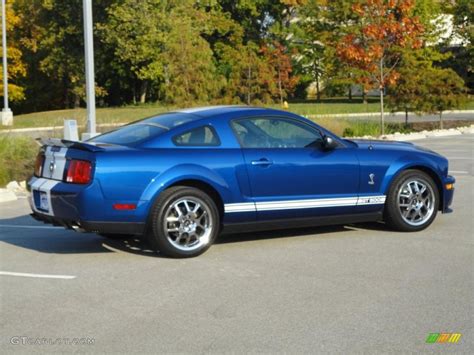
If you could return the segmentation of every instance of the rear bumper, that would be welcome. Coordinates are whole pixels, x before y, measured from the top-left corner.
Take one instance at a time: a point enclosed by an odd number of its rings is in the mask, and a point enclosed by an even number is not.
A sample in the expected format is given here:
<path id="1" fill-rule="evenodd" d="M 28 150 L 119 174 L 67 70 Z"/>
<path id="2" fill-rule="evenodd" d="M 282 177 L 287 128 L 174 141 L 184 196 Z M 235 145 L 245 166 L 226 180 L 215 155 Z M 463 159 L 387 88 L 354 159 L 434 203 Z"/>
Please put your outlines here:
<path id="1" fill-rule="evenodd" d="M 30 192 L 29 201 L 32 211 L 32 217 L 43 222 L 79 231 L 118 234 L 140 234 L 144 233 L 148 204 L 144 201 L 112 200 L 105 199 L 98 179 L 87 185 L 71 184 L 53 180 L 33 177 L 28 183 L 28 188 Z M 134 210 L 117 210 L 113 208 L 113 203 L 133 203 L 138 207 Z M 42 208 L 42 200 L 43 198 L 47 209 Z"/>
<path id="2" fill-rule="evenodd" d="M 35 219 L 44 223 L 62 227 L 80 232 L 102 233 L 107 234 L 116 234 L 139 235 L 144 234 L 145 230 L 145 223 L 131 222 L 106 222 L 75 220 L 60 218 L 36 212 L 34 212 L 30 215 Z"/>

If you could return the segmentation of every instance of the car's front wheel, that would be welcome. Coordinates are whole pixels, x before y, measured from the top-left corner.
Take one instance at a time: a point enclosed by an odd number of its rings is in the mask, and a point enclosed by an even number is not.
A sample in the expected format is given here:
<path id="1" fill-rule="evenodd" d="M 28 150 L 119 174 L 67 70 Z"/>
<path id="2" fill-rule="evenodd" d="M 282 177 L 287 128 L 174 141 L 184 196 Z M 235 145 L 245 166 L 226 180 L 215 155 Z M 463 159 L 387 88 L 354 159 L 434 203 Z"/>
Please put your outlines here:
<path id="1" fill-rule="evenodd" d="M 385 219 L 388 225 L 394 229 L 402 231 L 417 231 L 422 230 L 429 226 L 435 218 L 437 213 L 439 202 L 439 192 L 435 183 L 431 177 L 422 171 L 416 170 L 406 170 L 396 177 L 390 188 L 386 203 L 386 208 Z"/>
<path id="2" fill-rule="evenodd" d="M 149 240 L 153 247 L 161 253 L 167 256 L 179 258 L 196 256 L 201 254 L 207 250 L 213 243 L 219 231 L 219 214 L 215 203 L 207 194 L 200 190 L 195 188 L 183 186 L 177 186 L 165 190 L 157 199 L 152 209 L 150 217 L 150 225 Z"/>

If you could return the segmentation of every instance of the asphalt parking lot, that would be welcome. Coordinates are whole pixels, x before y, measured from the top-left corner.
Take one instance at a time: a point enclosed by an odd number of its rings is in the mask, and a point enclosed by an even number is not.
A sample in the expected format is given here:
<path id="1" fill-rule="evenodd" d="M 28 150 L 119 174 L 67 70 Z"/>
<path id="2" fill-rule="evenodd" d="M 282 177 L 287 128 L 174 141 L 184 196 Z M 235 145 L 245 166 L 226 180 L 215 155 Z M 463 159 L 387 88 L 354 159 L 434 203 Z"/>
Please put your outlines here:
<path id="1" fill-rule="evenodd" d="M 425 231 L 409 234 L 393 232 L 376 223 L 227 236 L 199 258 L 181 260 L 167 259 L 150 252 L 146 244 L 136 240 L 110 241 L 92 234 L 80 234 L 39 224 L 30 218 L 26 199 L 0 205 L 0 271 L 2 353 L 21 352 L 187 352 L 197 353 L 252 352 L 321 353 L 441 352 L 474 353 L 473 307 L 474 303 L 473 202 L 474 195 L 473 174 L 474 134 L 441 138 L 432 138 L 415 142 L 441 153 L 450 158 L 450 171 L 457 179 L 453 213 L 438 216 L 433 225 Z M 425 344 L 428 333 L 462 333 L 459 343 Z M 63 339 L 62 344 L 38 344 L 38 339 Z"/>

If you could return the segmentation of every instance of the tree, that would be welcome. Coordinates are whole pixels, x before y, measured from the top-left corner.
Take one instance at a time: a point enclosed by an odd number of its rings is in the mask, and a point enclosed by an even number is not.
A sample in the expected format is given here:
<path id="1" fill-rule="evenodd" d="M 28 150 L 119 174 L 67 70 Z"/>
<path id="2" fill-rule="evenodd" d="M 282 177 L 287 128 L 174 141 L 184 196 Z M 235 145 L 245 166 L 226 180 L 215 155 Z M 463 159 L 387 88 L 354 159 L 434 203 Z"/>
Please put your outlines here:
<path id="1" fill-rule="evenodd" d="M 170 21 L 174 24 L 164 41 L 163 56 L 162 54 L 165 76 L 165 95 L 168 100 L 175 103 L 208 102 L 212 100 L 220 88 L 222 81 L 218 78 L 214 64 L 212 51 L 207 41 L 200 36 L 200 31 L 195 25 L 199 20 L 199 11 L 184 7 L 173 10 L 169 15 Z"/>
<path id="2" fill-rule="evenodd" d="M 413 0 L 363 0 L 354 4 L 352 8 L 359 20 L 353 25 L 347 27 L 347 33 L 342 39 L 337 48 L 338 54 L 342 60 L 354 68 L 354 72 L 360 83 L 366 87 L 378 87 L 380 94 L 381 135 L 384 135 L 384 115 L 383 98 L 386 87 L 395 83 L 399 77 L 399 73 L 395 71 L 401 56 L 401 50 L 407 48 L 419 48 L 422 44 L 420 37 L 423 29 L 417 17 L 412 16 L 414 4 Z"/>
<path id="3" fill-rule="evenodd" d="M 150 81 L 162 80 L 164 75 L 163 60 L 162 56 L 165 43 L 166 35 L 171 29 L 168 17 L 171 5 L 164 1 L 158 0 L 125 0 L 112 5 L 107 9 L 108 21 L 100 25 L 99 29 L 102 33 L 103 42 L 115 47 L 115 54 L 122 62 L 127 64 L 136 79 L 140 81 L 140 102 L 145 103 L 149 87 Z"/>
<path id="4" fill-rule="evenodd" d="M 12 2 L 8 2 L 6 5 L 6 16 L 7 38 L 8 80 L 9 78 L 8 87 L 9 99 L 13 102 L 21 101 L 25 98 L 24 91 L 24 87 L 18 84 L 19 80 L 26 75 L 26 67 L 23 59 L 22 52 L 14 38 L 15 32 L 20 22 L 20 18 L 17 13 L 14 12 Z M 0 70 L 0 95 L 3 96 L 3 70 Z M 3 60 L 3 49 L 0 45 L 0 51 L 1 53 L 0 60 Z"/>
<path id="5" fill-rule="evenodd" d="M 261 50 L 262 53 L 268 63 L 273 69 L 275 76 L 272 80 L 272 82 L 276 82 L 278 90 L 278 94 L 281 106 L 283 105 L 283 101 L 294 88 L 298 81 L 298 77 L 292 76 L 291 77 L 292 69 L 291 59 L 287 53 L 287 48 L 276 41 L 269 45 L 264 45 Z"/>
<path id="6" fill-rule="evenodd" d="M 446 2 L 446 12 L 453 14 L 453 36 L 457 36 L 462 42 L 462 44 L 456 48 L 453 48 L 453 57 L 447 64 L 454 69 L 455 69 L 458 74 L 463 77 L 472 94 L 474 90 L 474 2 L 471 0 L 458 0 L 451 2 Z"/>
<path id="7" fill-rule="evenodd" d="M 84 62 L 84 44 L 83 35 L 82 12 L 77 10 L 82 8 L 82 1 L 78 0 L 74 0 L 65 2 L 57 0 L 46 1 L 41 3 L 41 15 L 44 21 L 39 44 L 42 58 L 39 64 L 41 70 L 51 79 L 61 83 L 63 104 L 67 107 L 73 106 L 78 107 L 85 93 Z"/>
<path id="8" fill-rule="evenodd" d="M 235 48 L 228 47 L 223 54 L 223 60 L 230 64 L 230 72 L 226 87 L 227 95 L 231 102 L 245 102 L 249 105 L 253 103 L 258 103 L 262 101 L 267 102 L 271 101 L 271 97 L 275 95 L 277 91 L 276 86 L 274 81 L 275 73 L 263 56 L 260 55 L 258 45 L 249 41 L 246 45 L 241 44 Z"/>
<path id="9" fill-rule="evenodd" d="M 387 102 L 388 106 L 393 112 L 398 111 L 405 111 L 405 125 L 408 126 L 408 112 L 420 111 L 423 103 L 423 100 L 426 94 L 426 86 L 421 84 L 426 74 L 426 66 L 422 65 L 414 60 L 406 60 L 403 66 L 399 68 L 400 77 L 397 83 L 390 91 Z"/>
<path id="10" fill-rule="evenodd" d="M 408 125 L 408 112 L 422 113 L 426 96 L 429 95 L 432 84 L 429 80 L 433 69 L 433 62 L 438 62 L 446 58 L 449 55 L 438 52 L 434 46 L 420 48 L 417 50 L 405 50 L 402 54 L 398 69 L 399 77 L 396 84 L 390 88 L 387 104 L 392 111 L 405 111 L 405 125 Z"/>
<path id="11" fill-rule="evenodd" d="M 435 113 L 439 114 L 440 129 L 443 129 L 443 122 L 442 115 L 443 111 L 449 110 L 460 107 L 466 99 L 465 95 L 466 91 L 463 80 L 451 69 L 445 69 L 433 67 L 426 71 L 423 76 L 420 86 L 424 92 L 426 92 L 419 107 L 421 111 L 429 113 Z"/>

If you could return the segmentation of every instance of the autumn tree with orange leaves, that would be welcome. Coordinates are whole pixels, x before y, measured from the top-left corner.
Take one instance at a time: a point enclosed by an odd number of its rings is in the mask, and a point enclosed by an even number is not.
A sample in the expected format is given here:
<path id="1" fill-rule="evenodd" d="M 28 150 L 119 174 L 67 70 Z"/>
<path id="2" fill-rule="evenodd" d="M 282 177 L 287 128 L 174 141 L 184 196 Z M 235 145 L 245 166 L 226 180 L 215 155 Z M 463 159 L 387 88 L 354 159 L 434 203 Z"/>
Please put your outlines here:
<path id="1" fill-rule="evenodd" d="M 345 34 L 337 47 L 337 53 L 341 59 L 356 70 L 358 82 L 366 89 L 377 87 L 380 91 L 380 110 L 381 134 L 384 135 L 384 107 L 383 96 L 385 88 L 396 83 L 399 77 L 397 67 L 404 49 L 415 49 L 421 47 L 422 43 L 421 36 L 423 32 L 423 27 L 417 17 L 413 16 L 414 0 L 363 0 L 355 3 L 352 7 L 357 19 L 352 25 L 348 26 Z"/>
<path id="2" fill-rule="evenodd" d="M 274 72 L 274 77 L 270 79 L 275 82 L 277 87 L 280 104 L 283 105 L 283 100 L 288 97 L 288 92 L 292 92 L 299 79 L 297 76 L 292 76 L 292 65 L 290 55 L 287 48 L 277 41 L 275 41 L 269 45 L 262 46 L 261 52 Z"/>

